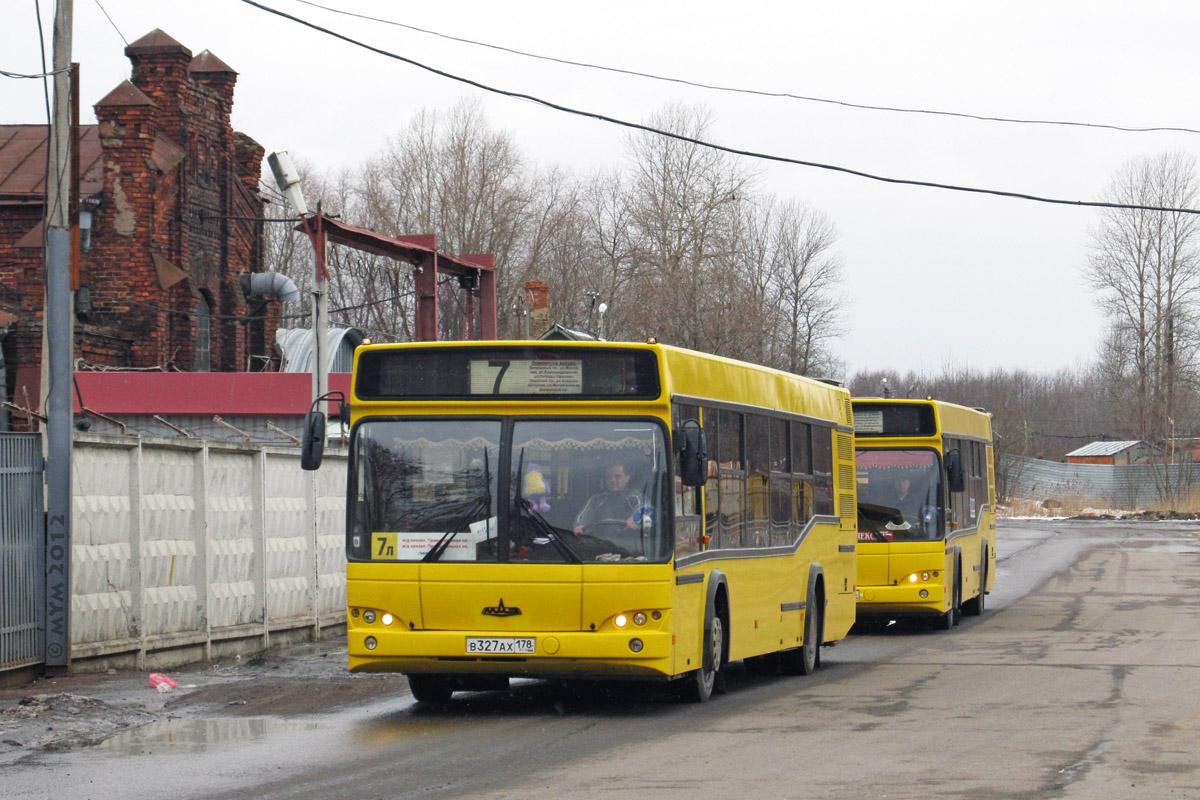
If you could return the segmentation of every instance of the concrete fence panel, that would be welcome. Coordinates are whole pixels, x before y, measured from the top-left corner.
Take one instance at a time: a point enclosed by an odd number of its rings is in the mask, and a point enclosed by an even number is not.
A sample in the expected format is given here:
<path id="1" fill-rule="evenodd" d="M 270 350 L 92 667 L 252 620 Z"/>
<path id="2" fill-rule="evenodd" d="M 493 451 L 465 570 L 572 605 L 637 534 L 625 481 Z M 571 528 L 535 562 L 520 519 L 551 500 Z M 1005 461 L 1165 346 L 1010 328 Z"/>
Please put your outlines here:
<path id="1" fill-rule="evenodd" d="M 322 627 L 345 623 L 345 554 L 344 547 L 346 456 L 329 451 L 320 472 L 301 471 L 298 449 L 186 439 L 80 434 L 76 437 L 73 460 L 72 658 L 96 660 L 98 667 L 113 660 L 133 660 L 137 665 L 179 663 L 224 652 L 257 650 L 269 644 L 272 634 L 318 635 Z"/>

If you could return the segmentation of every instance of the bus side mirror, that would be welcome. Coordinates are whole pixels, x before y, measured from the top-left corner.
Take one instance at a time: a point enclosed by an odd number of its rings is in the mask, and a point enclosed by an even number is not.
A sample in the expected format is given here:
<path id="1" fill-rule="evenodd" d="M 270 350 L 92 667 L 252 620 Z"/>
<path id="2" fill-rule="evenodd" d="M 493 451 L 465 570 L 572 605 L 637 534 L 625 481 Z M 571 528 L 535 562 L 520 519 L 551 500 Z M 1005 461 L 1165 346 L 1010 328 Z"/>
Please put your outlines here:
<path id="1" fill-rule="evenodd" d="M 966 486 L 965 474 L 960 451 L 956 449 L 948 451 L 945 455 L 945 467 L 948 477 L 949 491 L 953 493 L 965 491 Z"/>
<path id="2" fill-rule="evenodd" d="M 301 440 L 301 466 L 303 470 L 310 471 L 318 469 L 322 462 L 326 433 L 325 414 L 315 411 L 311 411 L 306 414 Z"/>
<path id="3" fill-rule="evenodd" d="M 700 487 L 705 485 L 707 477 L 707 445 L 705 432 L 696 420 L 686 420 L 681 427 L 680 434 L 683 441 L 680 450 L 680 478 L 683 485 L 691 487 Z"/>

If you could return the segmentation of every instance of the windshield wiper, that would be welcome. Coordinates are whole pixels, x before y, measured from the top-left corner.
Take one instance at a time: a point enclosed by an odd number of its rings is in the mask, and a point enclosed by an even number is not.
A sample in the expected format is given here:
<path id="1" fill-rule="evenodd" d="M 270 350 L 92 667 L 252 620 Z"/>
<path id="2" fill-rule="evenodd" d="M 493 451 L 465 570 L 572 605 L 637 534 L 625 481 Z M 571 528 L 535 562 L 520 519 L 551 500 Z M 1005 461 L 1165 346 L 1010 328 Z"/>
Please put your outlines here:
<path id="1" fill-rule="evenodd" d="M 521 496 L 520 484 L 518 482 L 514 495 L 514 508 L 518 513 L 518 518 L 523 510 L 539 531 L 544 534 L 564 558 L 575 563 L 582 563 L 582 559 L 567 545 L 558 532 L 532 505 L 529 501 Z M 516 480 L 520 481 L 523 474 L 524 452 L 525 448 L 523 446 L 519 454 L 516 476 Z"/>
<path id="2" fill-rule="evenodd" d="M 488 495 L 476 499 L 462 516 L 451 524 L 448 529 L 422 559 L 423 562 L 431 562 L 439 560 L 442 555 L 449 546 L 456 535 L 466 529 L 476 516 L 490 508 L 490 504 L 487 500 Z"/>
<path id="3" fill-rule="evenodd" d="M 567 545 L 559 531 L 546 520 L 532 505 L 529 501 L 523 498 L 518 498 L 518 509 L 526 512 L 539 531 L 543 533 L 565 558 L 575 563 L 582 563 L 582 560 L 574 550 Z"/>
<path id="4" fill-rule="evenodd" d="M 456 535 L 469 526 L 475 516 L 481 513 L 487 514 L 491 510 L 492 500 L 488 452 L 485 447 L 483 454 L 484 467 L 483 476 L 484 483 L 482 495 L 478 496 L 460 519 L 455 521 L 422 559 L 423 562 L 431 562 L 439 560 Z M 487 538 L 490 540 L 490 530 Z"/>

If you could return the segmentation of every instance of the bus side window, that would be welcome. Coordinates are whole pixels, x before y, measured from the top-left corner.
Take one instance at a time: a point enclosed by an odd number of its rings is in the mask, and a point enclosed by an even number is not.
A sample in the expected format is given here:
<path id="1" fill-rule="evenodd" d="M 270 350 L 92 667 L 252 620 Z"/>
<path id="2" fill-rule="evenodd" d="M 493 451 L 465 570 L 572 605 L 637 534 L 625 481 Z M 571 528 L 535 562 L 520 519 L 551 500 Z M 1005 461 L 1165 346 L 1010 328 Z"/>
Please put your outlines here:
<path id="1" fill-rule="evenodd" d="M 770 465 L 770 546 L 779 546 L 788 544 L 791 538 L 790 533 L 793 509 L 791 483 L 791 464 L 787 420 L 772 417 L 769 421 L 770 429 L 769 445 Z"/>
<path id="2" fill-rule="evenodd" d="M 791 538 L 794 542 L 814 514 L 814 491 L 812 471 L 811 444 L 811 428 L 810 424 L 791 421 L 790 426 L 791 433 L 792 479 L 792 494 L 793 508 Z"/>
<path id="3" fill-rule="evenodd" d="M 703 426 L 706 433 L 708 453 L 707 481 L 704 487 L 705 499 L 705 534 L 709 540 L 708 547 L 712 549 L 721 546 L 718 526 L 719 504 L 719 484 L 720 480 L 717 456 L 720 445 L 720 441 L 717 410 L 712 408 L 703 408 Z"/>
<path id="4" fill-rule="evenodd" d="M 834 515 L 832 439 L 832 427 L 814 424 L 812 434 L 812 456 L 815 497 L 814 512 L 818 515 Z"/>
<path id="5" fill-rule="evenodd" d="M 718 451 L 719 489 L 718 523 L 721 548 L 738 548 L 742 546 L 745 515 L 745 469 L 743 450 L 742 416 L 740 412 L 718 409 L 720 438 Z"/>
<path id="6" fill-rule="evenodd" d="M 763 415 L 747 413 L 745 417 L 746 496 L 747 502 L 742 546 L 759 548 L 770 546 L 770 475 L 769 418 Z"/>

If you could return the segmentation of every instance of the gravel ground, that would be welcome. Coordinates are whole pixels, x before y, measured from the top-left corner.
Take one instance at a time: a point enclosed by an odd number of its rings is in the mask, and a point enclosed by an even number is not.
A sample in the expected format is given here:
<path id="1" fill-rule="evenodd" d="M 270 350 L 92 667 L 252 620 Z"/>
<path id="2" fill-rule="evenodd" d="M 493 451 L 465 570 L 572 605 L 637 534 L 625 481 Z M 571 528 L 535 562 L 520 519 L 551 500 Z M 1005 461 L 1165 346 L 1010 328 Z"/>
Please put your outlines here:
<path id="1" fill-rule="evenodd" d="M 109 737 L 151 722 L 173 719 L 264 716 L 283 718 L 318 713 L 404 690 L 407 684 L 403 676 L 383 674 L 353 675 L 347 671 L 345 640 L 338 636 L 328 641 L 298 645 L 248 658 L 187 667 L 165 673 L 178 682 L 178 688 L 162 694 L 149 685 L 149 672 L 120 670 L 41 679 L 32 684 L 0 690 L 0 766 L 35 751 L 59 751 L 96 745 Z"/>

